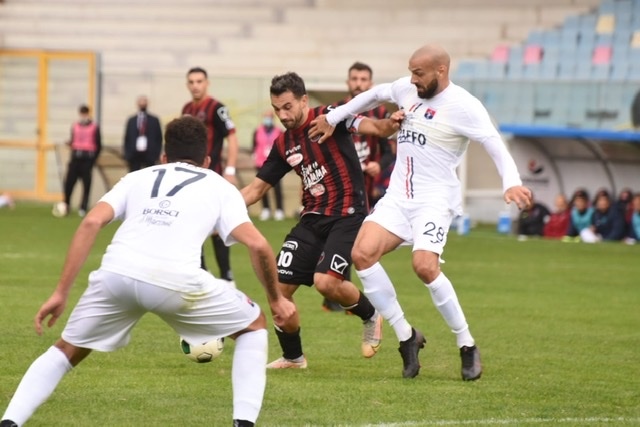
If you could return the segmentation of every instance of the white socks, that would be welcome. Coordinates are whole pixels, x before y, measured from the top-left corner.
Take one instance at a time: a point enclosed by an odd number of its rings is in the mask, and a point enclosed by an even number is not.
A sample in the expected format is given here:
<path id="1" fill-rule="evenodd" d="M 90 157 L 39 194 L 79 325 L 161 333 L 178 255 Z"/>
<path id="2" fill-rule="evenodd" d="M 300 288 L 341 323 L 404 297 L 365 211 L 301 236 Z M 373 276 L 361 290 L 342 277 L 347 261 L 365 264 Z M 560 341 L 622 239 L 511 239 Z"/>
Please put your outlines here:
<path id="1" fill-rule="evenodd" d="M 33 362 L 23 377 L 8 406 L 2 418 L 11 420 L 21 426 L 28 420 L 39 406 L 44 403 L 55 389 L 65 374 L 71 370 L 72 366 L 64 353 L 54 346 L 52 346 L 38 358 Z"/>
<path id="2" fill-rule="evenodd" d="M 431 295 L 433 302 L 456 337 L 458 347 L 469 346 L 474 346 L 474 341 L 469 331 L 469 328 L 454 289 L 448 278 L 442 272 L 434 281 L 429 284 L 425 284 Z"/>
<path id="3" fill-rule="evenodd" d="M 405 341 L 411 338 L 412 332 L 411 326 L 404 317 L 404 314 L 397 300 L 397 295 L 390 279 L 380 264 L 376 262 L 374 265 L 364 270 L 356 272 L 363 284 L 365 294 L 376 309 L 389 323 L 393 328 L 397 336 L 399 341 Z"/>
<path id="4" fill-rule="evenodd" d="M 233 419 L 245 420 L 253 422 L 257 420 L 262 404 L 266 383 L 266 373 L 268 338 L 267 329 L 256 330 L 239 335 L 235 342 L 235 348 L 233 357 L 232 372 L 233 402 Z"/>

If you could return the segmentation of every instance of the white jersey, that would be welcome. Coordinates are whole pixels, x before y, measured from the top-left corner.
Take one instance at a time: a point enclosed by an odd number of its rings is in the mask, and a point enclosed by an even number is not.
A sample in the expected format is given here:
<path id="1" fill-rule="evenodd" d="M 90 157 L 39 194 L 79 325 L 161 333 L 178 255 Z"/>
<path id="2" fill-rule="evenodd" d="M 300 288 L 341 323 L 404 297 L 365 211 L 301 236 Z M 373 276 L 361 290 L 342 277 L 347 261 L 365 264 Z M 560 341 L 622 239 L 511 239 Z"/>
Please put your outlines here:
<path id="1" fill-rule="evenodd" d="M 410 81 L 409 76 L 388 84 L 379 85 L 357 96 L 349 103 L 337 108 L 328 114 L 327 119 L 331 125 L 348 115 L 365 111 L 382 102 L 392 102 L 405 111 L 406 116 L 398 133 L 396 162 L 385 197 L 415 201 L 421 203 L 435 198 L 448 200 L 449 207 L 456 215 L 461 213 L 461 185 L 456 172 L 471 139 L 481 143 L 494 161 L 503 180 L 503 190 L 522 184 L 515 163 L 506 148 L 487 111 L 478 99 L 461 87 L 451 83 L 440 93 L 428 100 L 418 97 L 416 88 Z"/>
<path id="2" fill-rule="evenodd" d="M 216 231 L 228 246 L 236 241 L 229 235 L 237 226 L 250 221 L 246 207 L 240 192 L 231 184 L 215 172 L 186 163 L 170 163 L 151 167 L 130 173 L 121 179 L 100 201 L 108 203 L 114 210 L 116 218 L 125 220 L 116 232 L 102 259 L 101 269 L 170 289 L 182 291 L 194 289 L 201 285 L 203 271 L 200 267 L 200 258 L 203 242 Z"/>

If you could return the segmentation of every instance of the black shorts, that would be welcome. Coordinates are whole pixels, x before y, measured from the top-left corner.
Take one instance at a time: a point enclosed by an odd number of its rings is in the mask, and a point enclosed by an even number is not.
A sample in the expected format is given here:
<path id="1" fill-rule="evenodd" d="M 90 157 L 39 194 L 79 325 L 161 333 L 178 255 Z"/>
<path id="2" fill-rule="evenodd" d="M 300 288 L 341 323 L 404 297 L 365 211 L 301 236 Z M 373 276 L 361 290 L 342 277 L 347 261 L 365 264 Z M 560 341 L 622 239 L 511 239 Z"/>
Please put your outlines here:
<path id="1" fill-rule="evenodd" d="M 350 280 L 351 252 L 354 242 L 365 215 L 357 213 L 346 217 L 331 217 L 313 214 L 305 214 L 299 222 L 288 234 L 277 257 L 278 274 L 280 282 L 288 284 L 312 286 L 313 278 L 315 272 L 329 274 L 339 278 Z"/>

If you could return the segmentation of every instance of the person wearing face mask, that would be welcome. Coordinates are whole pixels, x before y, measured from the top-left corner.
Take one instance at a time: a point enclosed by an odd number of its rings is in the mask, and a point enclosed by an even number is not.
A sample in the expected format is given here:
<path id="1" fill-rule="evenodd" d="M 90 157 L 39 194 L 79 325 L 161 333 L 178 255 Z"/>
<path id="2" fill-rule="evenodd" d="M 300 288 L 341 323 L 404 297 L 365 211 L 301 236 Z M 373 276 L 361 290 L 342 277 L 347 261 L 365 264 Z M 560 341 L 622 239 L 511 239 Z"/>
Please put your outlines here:
<path id="1" fill-rule="evenodd" d="M 273 112 L 269 110 L 262 115 L 262 122 L 256 129 L 253 136 L 253 158 L 256 169 L 258 171 L 267 158 L 275 140 L 283 133 L 281 129 L 274 125 Z M 282 187 L 280 181 L 274 185 L 276 208 L 273 217 L 275 220 L 280 221 L 284 219 Z M 263 207 L 259 218 L 263 221 L 271 218 L 271 213 L 269 195 L 265 194 L 262 198 L 262 203 Z"/>
<path id="2" fill-rule="evenodd" d="M 162 149 L 162 132 L 160 120 L 155 116 L 147 112 L 148 102 L 148 98 L 144 95 L 140 95 L 137 100 L 138 112 L 127 120 L 123 145 L 123 151 L 124 157 L 127 162 L 130 172 L 134 171 L 154 165 L 158 163 Z"/>
<path id="3" fill-rule="evenodd" d="M 71 138 L 69 144 L 71 148 L 71 157 L 68 166 L 66 176 L 64 182 L 64 201 L 62 204 L 58 203 L 54 208 L 54 215 L 59 216 L 67 216 L 69 213 L 71 196 L 76 183 L 80 179 L 83 185 L 83 191 L 80 208 L 78 211 L 79 216 L 83 217 L 87 212 L 92 181 L 93 168 L 100 153 L 102 147 L 101 142 L 101 135 L 99 125 L 92 120 L 89 107 L 86 105 L 79 106 L 79 120 L 72 125 L 71 132 Z"/>

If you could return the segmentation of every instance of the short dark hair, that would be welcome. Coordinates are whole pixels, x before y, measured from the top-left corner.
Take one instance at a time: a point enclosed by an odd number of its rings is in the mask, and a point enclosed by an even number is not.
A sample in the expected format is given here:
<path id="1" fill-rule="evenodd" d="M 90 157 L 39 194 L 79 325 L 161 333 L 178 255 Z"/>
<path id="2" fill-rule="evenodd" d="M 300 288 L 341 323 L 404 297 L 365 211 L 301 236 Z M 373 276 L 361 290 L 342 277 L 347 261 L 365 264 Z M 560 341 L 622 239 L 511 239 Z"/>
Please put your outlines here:
<path id="1" fill-rule="evenodd" d="M 90 110 L 88 106 L 84 104 L 83 104 L 79 106 L 79 113 L 84 114 L 89 114 Z"/>
<path id="2" fill-rule="evenodd" d="M 201 120 L 189 115 L 185 115 L 172 121 L 166 126 L 165 135 L 165 153 L 168 162 L 185 161 L 192 161 L 198 165 L 202 165 L 206 156 L 207 142 L 207 131 L 205 126 Z"/>
<path id="3" fill-rule="evenodd" d="M 348 69 L 348 73 L 349 73 L 353 70 L 362 71 L 366 71 L 370 74 L 371 78 L 373 76 L 373 72 L 370 66 L 364 63 L 357 61 L 356 62 L 352 64 L 350 68 Z"/>
<path id="4" fill-rule="evenodd" d="M 188 70 L 187 75 L 188 76 L 194 73 L 201 73 L 205 76 L 204 77 L 208 79 L 208 75 L 205 69 L 200 67 L 192 67 L 192 68 Z"/>
<path id="5" fill-rule="evenodd" d="M 306 92 L 305 84 L 302 78 L 296 72 L 287 72 L 287 73 L 273 77 L 270 88 L 271 95 L 278 96 L 288 91 L 292 92 L 296 99 L 300 99 Z"/>

